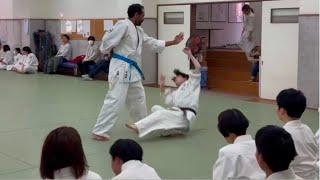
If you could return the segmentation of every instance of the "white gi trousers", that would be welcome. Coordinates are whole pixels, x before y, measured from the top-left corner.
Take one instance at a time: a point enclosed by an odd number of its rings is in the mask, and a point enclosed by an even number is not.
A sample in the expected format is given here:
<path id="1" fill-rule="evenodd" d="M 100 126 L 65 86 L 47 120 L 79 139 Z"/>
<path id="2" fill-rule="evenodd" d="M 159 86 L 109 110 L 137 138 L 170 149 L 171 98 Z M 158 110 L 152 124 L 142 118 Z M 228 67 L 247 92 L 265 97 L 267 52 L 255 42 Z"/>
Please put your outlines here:
<path id="1" fill-rule="evenodd" d="M 156 105 L 151 108 L 152 113 L 148 116 L 135 123 L 139 131 L 139 137 L 142 138 L 146 136 L 165 136 L 177 134 L 183 134 L 188 132 L 189 130 L 189 122 L 186 118 L 185 113 L 180 109 L 175 107 L 168 109 L 158 105 Z"/>
<path id="2" fill-rule="evenodd" d="M 104 103 L 102 107 L 96 123 L 93 129 L 92 133 L 98 135 L 106 135 L 114 125 L 118 118 L 118 114 L 123 107 L 125 103 L 130 112 L 130 116 L 136 121 L 143 118 L 147 116 L 147 112 L 145 92 L 144 88 L 141 81 L 133 82 L 119 82 L 119 79 L 109 83 L 109 89 L 104 101 Z"/>

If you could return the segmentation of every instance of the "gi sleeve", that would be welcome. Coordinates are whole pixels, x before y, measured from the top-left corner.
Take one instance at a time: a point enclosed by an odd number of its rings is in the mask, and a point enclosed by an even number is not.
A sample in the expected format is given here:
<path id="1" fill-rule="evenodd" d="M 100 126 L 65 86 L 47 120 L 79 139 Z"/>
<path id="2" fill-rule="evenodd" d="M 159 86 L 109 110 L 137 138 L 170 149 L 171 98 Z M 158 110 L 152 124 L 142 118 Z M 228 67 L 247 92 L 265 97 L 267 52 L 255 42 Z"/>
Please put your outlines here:
<path id="1" fill-rule="evenodd" d="M 157 52 L 157 53 L 161 53 L 165 48 L 165 41 L 161 40 L 158 40 L 149 36 L 144 32 L 143 33 L 143 40 L 145 41 L 143 41 L 146 46 L 151 48 L 151 50 Z"/>
<path id="2" fill-rule="evenodd" d="M 194 90 L 198 88 L 200 85 L 201 80 L 201 76 L 200 69 L 198 70 L 192 70 L 192 73 L 189 74 L 189 81 L 191 85 Z"/>
<path id="3" fill-rule="evenodd" d="M 172 95 L 173 92 L 171 88 L 166 88 L 163 94 L 160 95 L 164 96 L 165 102 L 165 104 L 169 105 L 173 105 L 173 93 Z"/>
<path id="4" fill-rule="evenodd" d="M 219 156 L 213 167 L 212 178 L 214 180 L 232 179 L 235 178 L 234 175 L 235 169 L 232 168 L 235 168 L 234 164 L 233 159 L 225 155 L 224 153 L 220 152 L 219 151 Z"/>
<path id="5" fill-rule="evenodd" d="M 110 54 L 113 48 L 120 44 L 121 41 L 126 34 L 128 29 L 128 27 L 126 23 L 120 21 L 120 22 L 116 24 L 114 28 L 110 33 L 106 32 L 102 40 L 102 42 L 100 46 L 100 49 L 101 53 L 106 54 Z"/>

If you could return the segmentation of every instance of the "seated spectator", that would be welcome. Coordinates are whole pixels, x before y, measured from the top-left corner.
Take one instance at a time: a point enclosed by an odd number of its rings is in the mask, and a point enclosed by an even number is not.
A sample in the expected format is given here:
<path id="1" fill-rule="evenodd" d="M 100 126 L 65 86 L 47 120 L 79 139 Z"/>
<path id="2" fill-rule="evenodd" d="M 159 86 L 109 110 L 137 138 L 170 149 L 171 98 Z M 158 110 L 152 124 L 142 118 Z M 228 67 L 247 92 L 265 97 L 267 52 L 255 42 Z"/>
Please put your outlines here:
<path id="1" fill-rule="evenodd" d="M 88 74 L 89 72 L 89 67 L 96 64 L 96 62 L 98 59 L 99 54 L 99 50 L 97 45 L 95 45 L 95 37 L 91 36 L 89 37 L 88 38 L 88 46 L 87 48 L 85 57 L 82 62 L 77 63 L 78 66 L 80 71 L 81 75 Z"/>
<path id="2" fill-rule="evenodd" d="M 285 89 L 278 94 L 277 98 L 277 102 L 278 108 L 277 113 L 278 117 L 284 124 L 283 128 L 290 133 L 292 137 L 298 154 L 290 165 L 297 175 L 305 179 L 311 180 L 318 179 L 319 169 L 317 163 L 319 156 L 319 147 L 312 131 L 306 124 L 302 123 L 301 118 L 306 108 L 307 101 L 305 96 L 301 91 L 294 89 Z"/>
<path id="3" fill-rule="evenodd" d="M 6 69 L 8 65 L 12 65 L 14 62 L 14 57 L 13 53 L 12 53 L 10 48 L 9 45 L 5 45 L 4 44 L 3 49 L 4 54 L 2 59 L 0 59 L 0 70 L 6 70 Z"/>
<path id="4" fill-rule="evenodd" d="M 70 42 L 70 38 L 68 35 L 64 34 L 61 37 L 62 44 L 59 49 L 58 53 L 53 57 L 49 59 L 48 60 L 44 65 L 44 73 L 51 74 L 57 73 L 56 72 L 57 70 L 59 65 L 63 62 L 66 62 L 72 60 L 72 48 Z"/>
<path id="5" fill-rule="evenodd" d="M 36 73 L 38 69 L 38 65 L 39 65 L 37 57 L 33 54 L 30 48 L 31 47 L 25 46 L 27 47 L 23 47 L 22 52 L 23 55 L 17 63 L 12 66 L 11 70 L 19 73 L 28 74 L 32 74 Z M 9 69 L 11 67 L 8 67 L 7 70 Z"/>
<path id="6" fill-rule="evenodd" d="M 259 62 L 261 54 L 261 47 L 259 46 L 255 46 L 252 50 L 250 54 L 250 56 L 252 60 L 253 66 L 252 65 L 251 77 L 251 81 L 254 82 L 258 82 L 259 80 Z"/>
<path id="7" fill-rule="evenodd" d="M 17 63 L 21 61 L 22 62 L 23 55 L 21 53 L 21 49 L 19 48 L 15 48 L 14 52 L 13 50 L 14 58 L 14 63 L 11 65 L 7 65 L 7 68 L 5 68 L 9 71 L 11 71 L 15 64 L 19 64 Z"/>
<path id="8" fill-rule="evenodd" d="M 14 64 L 16 64 L 23 56 L 21 53 L 21 49 L 19 48 L 15 48 L 14 52 L 13 50 L 14 58 Z"/>
<path id="9" fill-rule="evenodd" d="M 41 178 L 46 179 L 72 179 L 95 180 L 101 180 L 102 178 L 97 174 L 93 172 L 88 170 L 88 166 L 87 162 L 82 145 L 81 139 L 79 134 L 75 128 L 69 127 L 60 127 L 50 132 L 46 138 L 42 148 L 41 160 L 40 167 L 40 172 Z"/>
<path id="10" fill-rule="evenodd" d="M 0 60 L 3 59 L 4 55 L 3 46 L 1 42 L 1 39 L 0 42 Z"/>
<path id="11" fill-rule="evenodd" d="M 251 136 L 251 135 L 246 134 L 247 129 L 249 125 L 249 121 L 247 119 L 239 110 L 235 109 L 230 109 L 222 112 L 218 117 L 218 128 L 220 132 L 224 137 L 229 144 L 220 149 L 218 158 L 213 168 L 212 179 L 220 180 L 227 179 L 237 179 L 256 180 L 265 178 L 264 172 L 260 169 L 255 157 L 256 148 L 255 143 Z"/>
<path id="12" fill-rule="evenodd" d="M 257 149 L 256 156 L 257 161 L 261 169 L 265 172 L 266 176 L 266 180 L 302 180 L 302 178 L 296 175 L 293 170 L 289 167 L 290 164 L 297 155 L 295 147 L 294 142 L 290 134 L 282 128 L 275 126 L 268 125 L 262 128 L 256 133 L 255 140 Z"/>
<path id="13" fill-rule="evenodd" d="M 104 59 L 103 59 L 97 62 L 97 63 L 94 69 L 90 70 L 89 74 L 82 75 L 82 79 L 85 80 L 91 81 L 92 80 L 96 77 L 99 73 L 104 72 L 107 74 L 109 73 L 109 68 L 111 56 L 110 55 L 106 55 L 105 54 Z"/>
<path id="14" fill-rule="evenodd" d="M 137 180 L 157 180 L 161 179 L 153 168 L 142 162 L 143 152 L 142 147 L 136 142 L 132 140 L 128 139 L 119 139 L 112 145 L 109 152 L 112 158 L 112 169 L 116 176 L 112 180 L 128 179 Z"/>

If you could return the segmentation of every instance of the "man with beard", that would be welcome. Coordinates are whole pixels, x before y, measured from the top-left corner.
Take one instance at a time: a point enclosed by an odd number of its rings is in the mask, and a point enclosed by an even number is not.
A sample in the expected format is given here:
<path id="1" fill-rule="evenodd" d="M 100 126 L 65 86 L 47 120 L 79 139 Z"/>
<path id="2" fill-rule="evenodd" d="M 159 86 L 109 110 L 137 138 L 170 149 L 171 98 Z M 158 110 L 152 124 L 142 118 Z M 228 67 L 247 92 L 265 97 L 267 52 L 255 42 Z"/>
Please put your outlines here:
<path id="1" fill-rule="evenodd" d="M 109 89 L 96 123 L 92 131 L 93 139 L 100 141 L 106 141 L 110 139 L 108 134 L 118 118 L 118 114 L 122 107 L 126 104 L 130 112 L 131 117 L 136 121 L 147 116 L 147 111 L 145 93 L 142 83 L 143 78 L 143 73 L 141 69 L 141 55 L 143 43 L 155 51 L 159 53 L 163 51 L 165 47 L 179 44 L 183 39 L 183 34 L 181 33 L 175 37 L 173 41 L 167 41 L 157 40 L 148 36 L 141 27 L 145 15 L 143 6 L 139 4 L 131 4 L 128 9 L 128 18 L 117 23 L 112 31 L 104 36 L 102 42 L 100 49 L 103 54 L 109 54 L 113 49 L 113 54 L 111 60 L 108 81 L 109 79 Z"/>

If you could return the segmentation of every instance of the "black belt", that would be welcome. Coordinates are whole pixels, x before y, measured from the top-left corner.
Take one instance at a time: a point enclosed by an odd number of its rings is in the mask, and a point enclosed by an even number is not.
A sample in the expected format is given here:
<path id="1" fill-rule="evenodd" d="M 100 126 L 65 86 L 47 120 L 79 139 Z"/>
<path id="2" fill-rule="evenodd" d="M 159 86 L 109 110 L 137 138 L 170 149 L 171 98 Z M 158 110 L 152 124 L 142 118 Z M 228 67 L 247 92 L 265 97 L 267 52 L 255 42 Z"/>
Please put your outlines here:
<path id="1" fill-rule="evenodd" d="M 180 109 L 185 113 L 187 112 L 185 111 L 190 111 L 194 113 L 196 116 L 197 114 L 197 113 L 194 109 L 185 107 L 179 107 L 179 109 Z"/>

